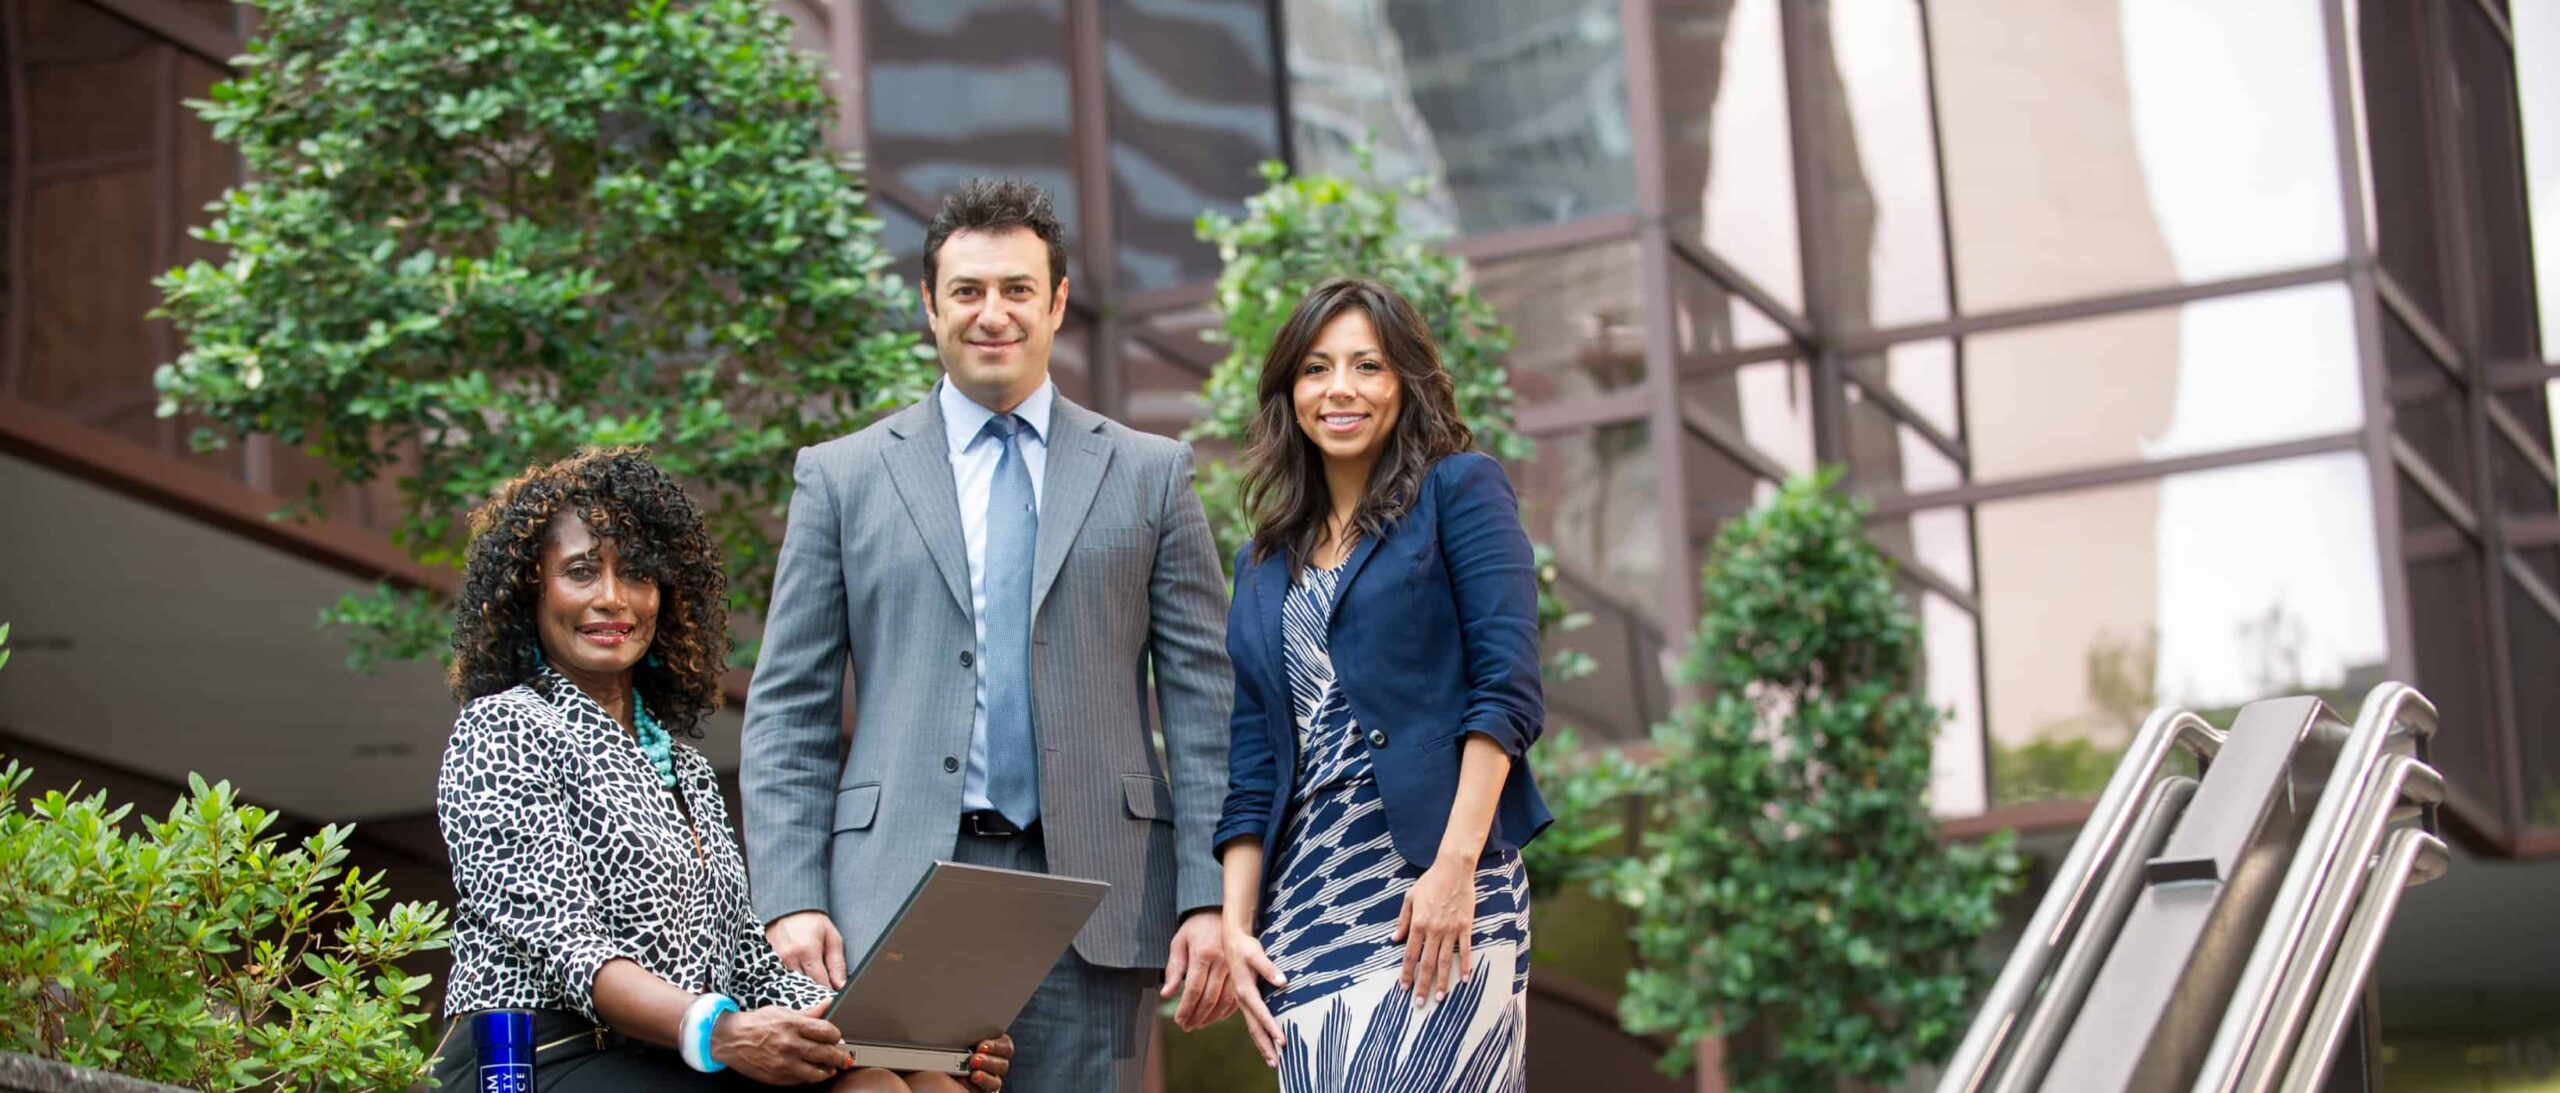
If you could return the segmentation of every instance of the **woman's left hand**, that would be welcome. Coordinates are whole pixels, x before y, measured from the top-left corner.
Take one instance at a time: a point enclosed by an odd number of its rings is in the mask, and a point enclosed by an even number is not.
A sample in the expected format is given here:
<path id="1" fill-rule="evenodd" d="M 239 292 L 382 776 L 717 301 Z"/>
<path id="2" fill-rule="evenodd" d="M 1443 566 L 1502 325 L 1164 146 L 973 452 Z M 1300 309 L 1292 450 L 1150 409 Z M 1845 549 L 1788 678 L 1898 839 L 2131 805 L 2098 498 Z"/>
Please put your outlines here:
<path id="1" fill-rule="evenodd" d="M 1475 896 L 1473 861 L 1443 857 L 1429 868 L 1406 895 L 1393 939 L 1406 945 L 1400 985 L 1414 994 L 1416 1006 L 1441 997 L 1468 976 Z"/>
<path id="2" fill-rule="evenodd" d="M 970 1060 L 969 1085 L 983 1093 L 994 1093 L 1001 1088 L 1015 1050 L 1014 1043 L 1008 1034 L 1001 1034 L 993 1040 L 981 1042 Z"/>

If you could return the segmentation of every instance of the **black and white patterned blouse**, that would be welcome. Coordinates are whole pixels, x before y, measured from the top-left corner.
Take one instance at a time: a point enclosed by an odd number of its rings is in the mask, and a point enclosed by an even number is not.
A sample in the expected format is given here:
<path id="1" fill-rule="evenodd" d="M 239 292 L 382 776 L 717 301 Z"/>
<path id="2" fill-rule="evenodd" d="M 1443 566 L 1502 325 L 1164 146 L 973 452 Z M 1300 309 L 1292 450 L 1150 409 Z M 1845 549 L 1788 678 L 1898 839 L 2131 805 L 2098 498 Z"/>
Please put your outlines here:
<path id="1" fill-rule="evenodd" d="M 448 1015 L 493 1008 L 569 1009 L 596 1020 L 592 983 L 602 964 L 621 956 L 686 990 L 724 992 L 749 1009 L 776 1003 L 806 1009 L 834 993 L 780 963 L 751 912 L 743 863 L 710 762 L 682 742 L 672 749 L 678 789 L 668 791 L 632 735 L 575 685 L 545 665 L 536 681 L 467 703 L 460 714 L 438 778 L 437 810 L 460 898 L 451 945 L 454 963 L 445 1001 Z M 677 796 L 695 821 L 689 830 Z"/>

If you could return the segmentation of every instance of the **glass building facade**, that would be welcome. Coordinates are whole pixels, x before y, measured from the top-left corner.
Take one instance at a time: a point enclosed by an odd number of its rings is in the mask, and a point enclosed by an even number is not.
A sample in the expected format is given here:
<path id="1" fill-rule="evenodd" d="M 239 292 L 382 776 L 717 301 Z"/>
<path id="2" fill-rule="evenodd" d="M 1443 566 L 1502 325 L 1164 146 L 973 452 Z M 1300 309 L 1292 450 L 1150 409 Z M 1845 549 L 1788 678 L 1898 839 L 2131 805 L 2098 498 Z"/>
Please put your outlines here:
<path id="1" fill-rule="evenodd" d="M 1635 741 L 1682 696 L 1668 671 L 1700 611 L 1697 575 L 1716 530 L 1793 474 L 1835 464 L 1862 496 L 1926 634 L 1925 688 L 1948 711 L 1931 807 L 1959 830 L 2074 822 L 2142 715 L 2159 704 L 2226 713 L 2264 695 L 2317 692 L 2349 711 L 2374 681 L 2411 678 L 2440 705 L 2448 826 L 2484 859 L 2560 857 L 2560 500 L 2553 437 L 2560 276 L 2560 7 L 2538 0 L 778 0 L 842 101 L 837 146 L 866 155 L 877 211 L 908 275 L 937 195 L 971 173 L 1016 173 L 1049 187 L 1071 226 L 1073 297 L 1056 369 L 1067 395 L 1143 430 L 1179 433 L 1217 351 L 1199 339 L 1218 259 L 1191 229 L 1203 209 L 1240 210 L 1261 160 L 1350 172 L 1364 144 L 1381 182 L 1418 185 L 1414 219 L 1443 232 L 1519 338 L 1509 364 L 1535 454 L 1514 468 L 1534 536 L 1554 548 L 1567 597 L 1593 624 L 1553 639 L 1594 657 L 1597 673 L 1550 688 L 1553 718 L 1601 741 Z M 181 423 L 151 417 L 150 369 L 175 355 L 148 281 L 203 248 L 184 233 L 235 168 L 181 101 L 202 95 L 252 24 L 223 0 L 5 0 L 6 263 L 0 274 L 0 439 L 12 460 L 127 463 L 83 476 L 188 512 L 152 482 L 223 480 L 260 495 L 297 493 L 317 470 L 268 444 L 192 455 Z M 0 691 L 0 725 L 25 734 L 35 717 Z M 364 534 L 367 497 L 349 497 L 344 534 Z"/>

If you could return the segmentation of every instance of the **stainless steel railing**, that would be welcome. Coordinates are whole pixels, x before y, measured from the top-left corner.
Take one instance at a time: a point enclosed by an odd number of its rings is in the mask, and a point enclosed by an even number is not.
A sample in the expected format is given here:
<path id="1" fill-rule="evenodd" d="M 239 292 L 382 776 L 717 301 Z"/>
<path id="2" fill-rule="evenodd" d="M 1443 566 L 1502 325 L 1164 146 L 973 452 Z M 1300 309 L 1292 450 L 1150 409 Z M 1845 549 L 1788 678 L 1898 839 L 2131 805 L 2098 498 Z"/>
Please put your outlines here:
<path id="1" fill-rule="evenodd" d="M 2220 748 L 2224 735 L 2196 714 L 2163 708 L 2146 719 L 2102 793 L 1983 1006 L 1948 1067 L 1938 1093 L 1977 1093 L 1988 1088 L 1999 1062 L 2016 1046 L 2012 1034 L 2022 1020 L 2032 1025 L 2044 1007 L 2076 993 L 2042 991 L 2046 974 L 2086 924 L 2113 870 L 2137 871 L 2141 858 L 2124 852 L 2141 824 L 2136 810 L 2147 799 L 2173 753 L 2183 749 L 2205 763 Z M 2081 978 L 2076 989 L 2084 992 L 2096 961 L 2074 967 Z"/>
<path id="2" fill-rule="evenodd" d="M 2198 1093 L 2230 1093 L 2267 1088 L 2292 1045 L 2320 975 L 2387 824 L 2402 811 L 2404 788 L 2428 805 L 2442 799 L 2442 780 L 2416 758 L 2421 746 L 2436 731 L 2435 710 L 2422 695 L 2404 684 L 2385 682 L 2369 692 L 2356 725 L 2334 765 L 2269 915 L 2269 926 L 2245 968 L 2195 1088 Z"/>
<path id="3" fill-rule="evenodd" d="M 2322 1086 L 2356 1016 L 2375 955 L 2404 888 L 2442 874 L 2445 846 L 2424 828 L 2442 794 L 2442 780 L 2423 761 L 2436 723 L 2433 706 L 2405 684 L 2386 683 L 2371 690 L 2352 729 L 2306 699 L 2269 700 L 2243 710 L 2228 737 L 2191 713 L 2163 710 L 2144 722 L 1938 1085 L 1939 1093 L 2022 1093 L 2071 1086 L 2069 1093 L 2184 1089 L 2193 1093 L 2308 1093 Z M 2202 783 L 2166 771 L 2167 759 L 2183 747 L 2205 766 Z M 2185 836 L 2172 840 L 2201 787 L 2218 787 Z M 2230 807 L 2269 807 L 2239 843 Z M 2245 736 L 2247 760 L 2215 768 L 2211 760 Z M 2193 855 L 2208 844 L 2217 848 L 2209 861 Z"/>

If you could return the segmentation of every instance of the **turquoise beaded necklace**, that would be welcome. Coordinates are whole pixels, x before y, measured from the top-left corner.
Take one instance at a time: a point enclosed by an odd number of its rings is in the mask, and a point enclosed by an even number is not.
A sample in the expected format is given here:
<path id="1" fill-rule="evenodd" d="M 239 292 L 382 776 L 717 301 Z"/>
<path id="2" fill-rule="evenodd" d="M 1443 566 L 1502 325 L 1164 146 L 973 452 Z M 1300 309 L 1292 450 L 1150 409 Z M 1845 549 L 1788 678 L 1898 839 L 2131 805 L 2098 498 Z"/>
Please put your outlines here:
<path id="1" fill-rule="evenodd" d="M 679 785 L 672 758 L 672 738 L 646 709 L 639 693 L 635 687 L 631 695 L 636 736 L 642 751 L 656 769 L 664 787 L 672 791 Z"/>

